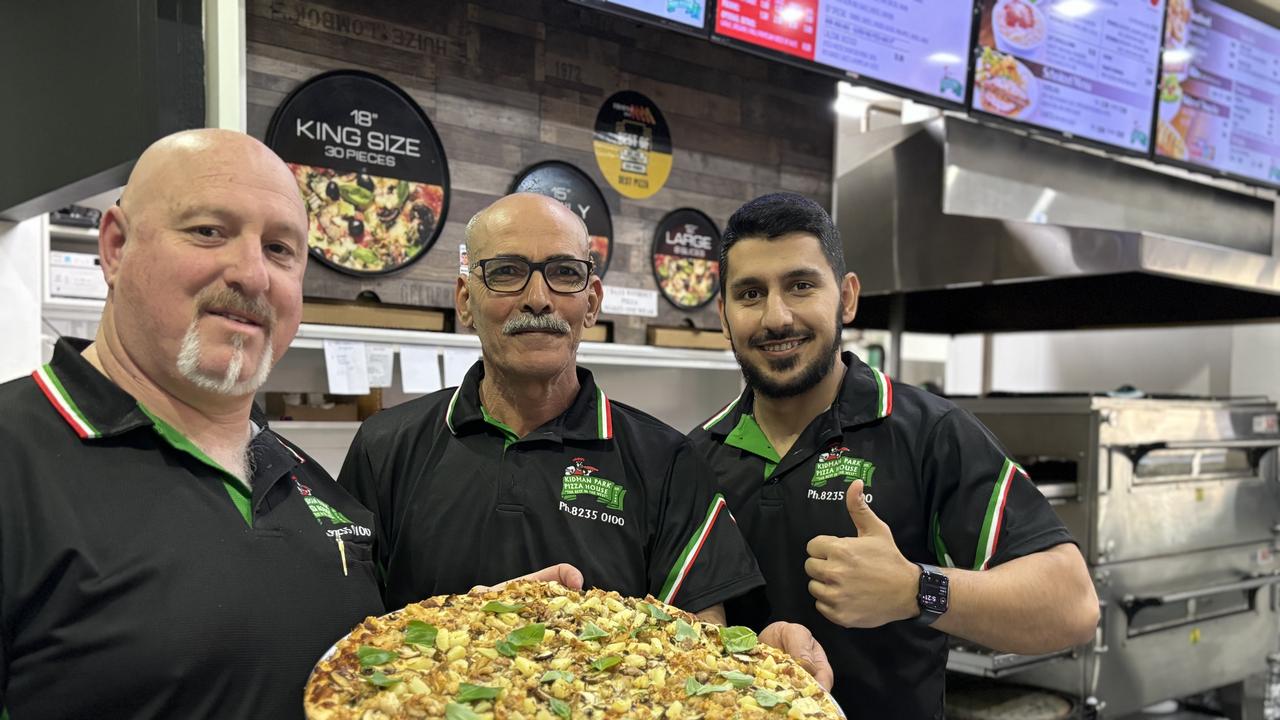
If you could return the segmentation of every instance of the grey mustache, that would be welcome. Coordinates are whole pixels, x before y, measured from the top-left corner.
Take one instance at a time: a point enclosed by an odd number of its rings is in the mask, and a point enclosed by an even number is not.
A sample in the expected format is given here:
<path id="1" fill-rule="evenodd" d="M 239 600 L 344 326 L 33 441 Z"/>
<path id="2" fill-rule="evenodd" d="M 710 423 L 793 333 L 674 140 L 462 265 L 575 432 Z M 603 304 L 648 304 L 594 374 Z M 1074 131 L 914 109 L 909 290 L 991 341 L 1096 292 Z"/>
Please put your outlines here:
<path id="1" fill-rule="evenodd" d="M 257 318 L 263 323 L 265 329 L 269 331 L 273 329 L 276 317 L 274 308 L 264 300 L 260 298 L 252 299 L 230 288 L 225 287 L 218 289 L 207 289 L 199 293 L 195 300 L 198 312 L 202 312 L 215 307 Z"/>
<path id="2" fill-rule="evenodd" d="M 506 321 L 502 329 L 504 335 L 510 335 L 522 332 L 535 331 L 549 331 L 561 334 L 567 334 L 571 331 L 571 327 L 566 321 L 551 314 L 544 314 L 536 315 L 529 313 L 522 313 Z"/>

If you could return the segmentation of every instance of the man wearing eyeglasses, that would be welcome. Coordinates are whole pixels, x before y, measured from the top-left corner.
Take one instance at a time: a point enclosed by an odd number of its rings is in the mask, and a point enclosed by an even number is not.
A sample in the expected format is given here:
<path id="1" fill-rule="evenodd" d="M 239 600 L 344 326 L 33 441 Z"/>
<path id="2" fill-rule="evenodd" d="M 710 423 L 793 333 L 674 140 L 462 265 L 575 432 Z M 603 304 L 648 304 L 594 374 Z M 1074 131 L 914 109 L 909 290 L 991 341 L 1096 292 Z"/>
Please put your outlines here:
<path id="1" fill-rule="evenodd" d="M 577 366 L 576 353 L 582 331 L 596 323 L 603 294 L 602 282 L 592 271 L 587 230 L 579 218 L 552 198 L 526 193 L 506 196 L 476 215 L 467 226 L 466 239 L 473 270 L 456 282 L 457 320 L 478 333 L 484 357 L 469 370 L 461 385 L 389 409 L 364 422 L 346 459 L 338 481 L 375 512 L 377 556 L 384 571 L 386 602 L 393 608 L 434 594 L 459 592 L 553 562 L 568 562 L 581 570 L 586 584 L 635 596 L 650 594 L 709 620 L 724 623 L 722 603 L 762 584 L 757 567 L 712 481 L 713 474 L 678 431 L 639 411 L 610 400 L 588 371 Z M 820 649 L 802 627 L 780 624 L 762 638 L 794 654 L 826 685 L 832 676 Z"/>

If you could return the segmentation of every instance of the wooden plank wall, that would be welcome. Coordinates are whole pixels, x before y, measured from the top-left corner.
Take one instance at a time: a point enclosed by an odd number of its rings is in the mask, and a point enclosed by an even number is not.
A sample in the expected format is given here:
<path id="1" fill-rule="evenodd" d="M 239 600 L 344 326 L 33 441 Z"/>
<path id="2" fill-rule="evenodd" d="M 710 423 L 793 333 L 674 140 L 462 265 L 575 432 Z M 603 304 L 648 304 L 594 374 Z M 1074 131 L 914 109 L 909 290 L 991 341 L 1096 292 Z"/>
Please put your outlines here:
<path id="1" fill-rule="evenodd" d="M 459 245 L 469 217 L 505 192 L 516 173 L 535 162 L 554 158 L 571 162 L 592 176 L 609 202 L 616 237 L 605 285 L 657 289 L 649 265 L 649 250 L 656 223 L 667 211 L 687 205 L 705 211 L 721 228 L 738 205 L 760 194 L 781 189 L 801 192 L 830 207 L 833 156 L 835 84 L 834 80 L 699 39 L 559 0 L 388 1 L 368 2 L 247 0 L 248 131 L 261 139 L 274 109 L 298 83 L 322 71 L 344 68 L 365 69 L 399 84 L 423 107 L 441 136 L 450 169 L 452 192 L 445 229 L 427 256 L 402 273 L 369 280 L 348 277 L 312 262 L 304 286 L 309 296 L 349 299 L 370 289 L 384 301 L 451 308 Z M 605 97 L 623 89 L 639 90 L 655 101 L 667 119 L 675 146 L 673 170 L 665 188 L 641 202 L 623 198 L 602 179 L 590 147 L 595 116 Z M 695 313 L 678 310 L 659 298 L 659 319 L 611 317 L 617 342 L 644 343 L 646 325 L 680 325 L 687 317 L 702 328 L 719 328 L 714 303 Z"/>

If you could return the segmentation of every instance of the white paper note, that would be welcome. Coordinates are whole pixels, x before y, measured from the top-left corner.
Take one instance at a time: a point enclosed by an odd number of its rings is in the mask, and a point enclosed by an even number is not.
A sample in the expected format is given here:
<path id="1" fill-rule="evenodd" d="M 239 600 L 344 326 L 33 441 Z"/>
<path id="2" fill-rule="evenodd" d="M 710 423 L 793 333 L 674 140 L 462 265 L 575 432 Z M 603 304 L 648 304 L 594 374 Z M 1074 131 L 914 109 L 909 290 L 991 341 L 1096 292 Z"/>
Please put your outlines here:
<path id="1" fill-rule="evenodd" d="M 438 348 L 407 345 L 401 345 L 401 370 L 403 392 L 410 394 L 435 392 L 443 387 L 441 377 Z"/>
<path id="2" fill-rule="evenodd" d="M 363 395 L 369 393 L 369 377 L 364 343 L 356 341 L 344 341 L 325 339 L 324 347 L 329 393 L 344 395 Z"/>
<path id="3" fill-rule="evenodd" d="M 390 387 L 393 381 L 394 347 L 388 344 L 370 343 L 365 345 L 368 376 L 368 383 L 370 387 L 383 388 Z"/>
<path id="4" fill-rule="evenodd" d="M 481 351 L 470 349 L 445 349 L 444 354 L 444 383 L 446 387 L 456 386 L 461 384 L 467 372 L 481 356 Z"/>
<path id="5" fill-rule="evenodd" d="M 658 291 L 644 289 L 614 286 L 605 286 L 601 311 L 606 314 L 646 317 L 658 317 Z"/>

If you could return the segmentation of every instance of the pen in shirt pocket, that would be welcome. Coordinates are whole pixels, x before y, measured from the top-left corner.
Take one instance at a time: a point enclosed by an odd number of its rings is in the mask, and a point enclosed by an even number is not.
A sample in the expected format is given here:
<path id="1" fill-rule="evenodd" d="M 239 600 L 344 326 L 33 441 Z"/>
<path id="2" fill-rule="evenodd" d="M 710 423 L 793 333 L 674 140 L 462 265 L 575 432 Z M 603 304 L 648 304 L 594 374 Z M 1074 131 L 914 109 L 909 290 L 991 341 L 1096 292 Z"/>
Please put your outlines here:
<path id="1" fill-rule="evenodd" d="M 348 576 L 348 567 L 344 542 L 341 536 L 335 538 L 337 543 L 342 566 L 342 569 L 344 576 Z"/>

